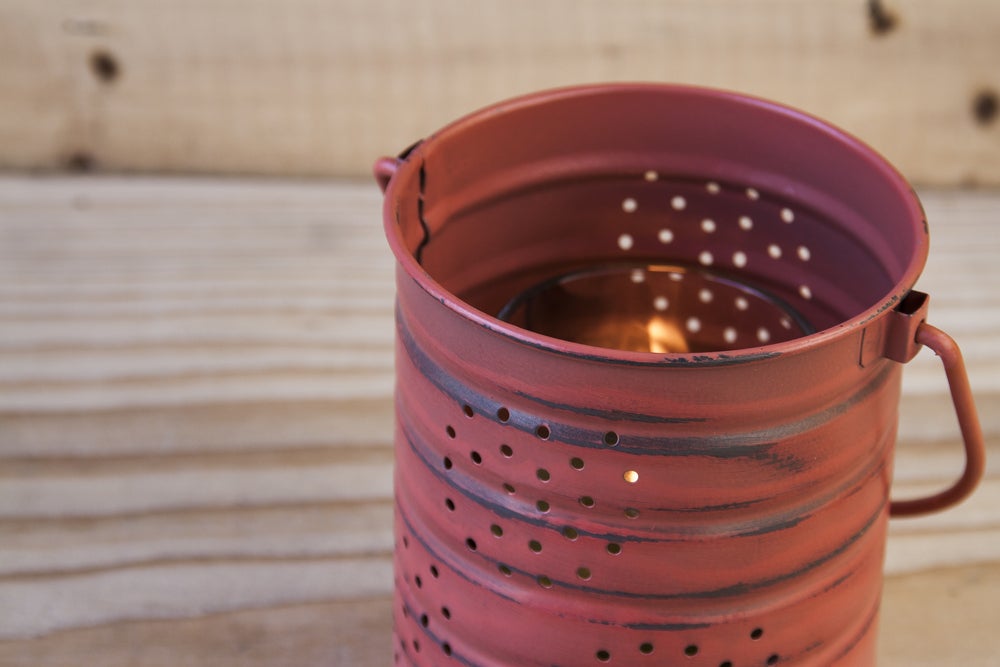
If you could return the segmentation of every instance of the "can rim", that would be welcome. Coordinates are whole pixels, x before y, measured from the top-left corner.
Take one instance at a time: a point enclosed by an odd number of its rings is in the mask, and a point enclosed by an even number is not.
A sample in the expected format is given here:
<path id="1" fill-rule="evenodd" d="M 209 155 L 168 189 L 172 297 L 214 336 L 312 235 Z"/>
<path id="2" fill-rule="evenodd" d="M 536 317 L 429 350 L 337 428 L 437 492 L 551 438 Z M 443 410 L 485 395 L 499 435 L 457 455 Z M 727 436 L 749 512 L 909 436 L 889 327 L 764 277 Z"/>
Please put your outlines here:
<path id="1" fill-rule="evenodd" d="M 692 85 L 635 82 L 568 86 L 539 91 L 497 102 L 470 113 L 446 125 L 410 150 L 406 157 L 417 155 L 438 140 L 460 133 L 485 119 L 507 111 L 524 109 L 563 99 L 628 92 L 656 92 L 698 96 L 749 105 L 783 116 L 789 121 L 808 125 L 863 159 L 871 169 L 880 175 L 909 210 L 909 221 L 914 226 L 916 246 L 901 276 L 889 291 L 869 307 L 849 319 L 817 332 L 787 341 L 725 351 L 660 353 L 629 351 L 577 343 L 537 333 L 508 323 L 469 304 L 447 289 L 426 271 L 404 244 L 392 207 L 400 173 L 407 169 L 415 169 L 418 161 L 405 159 L 384 193 L 383 226 L 388 242 L 397 262 L 420 287 L 442 305 L 464 318 L 492 332 L 526 345 L 559 354 L 615 363 L 647 365 L 708 365 L 747 362 L 794 352 L 803 352 L 832 342 L 869 326 L 897 306 L 914 286 L 925 265 L 929 249 L 928 229 L 923 208 L 913 188 L 893 165 L 873 148 L 852 134 L 818 117 L 790 106 L 745 93 Z"/>

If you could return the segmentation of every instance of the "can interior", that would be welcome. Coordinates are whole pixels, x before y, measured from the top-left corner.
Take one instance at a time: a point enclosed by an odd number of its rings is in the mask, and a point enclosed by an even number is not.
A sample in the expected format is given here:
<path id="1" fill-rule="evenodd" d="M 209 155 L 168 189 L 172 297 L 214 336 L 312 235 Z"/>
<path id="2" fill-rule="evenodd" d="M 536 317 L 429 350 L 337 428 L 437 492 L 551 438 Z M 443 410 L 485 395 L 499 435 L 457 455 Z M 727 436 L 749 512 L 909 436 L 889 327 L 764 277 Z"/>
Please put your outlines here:
<path id="1" fill-rule="evenodd" d="M 571 275 L 618 267 L 631 272 L 637 267 L 677 266 L 689 275 L 743 285 L 767 304 L 788 310 L 804 327 L 785 330 L 796 336 L 834 327 L 908 291 L 926 257 L 926 230 L 918 200 L 900 176 L 868 147 L 818 120 L 777 105 L 737 95 L 697 89 L 635 85 L 568 90 L 517 100 L 467 117 L 424 142 L 411 154 L 411 177 L 394 190 L 401 243 L 440 287 L 493 317 L 522 297 Z M 735 312 L 735 298 L 725 297 L 704 308 L 716 337 L 700 349 L 744 347 L 782 340 L 780 333 L 722 341 L 724 326 Z M 648 293 L 648 311 L 662 310 L 662 294 Z"/>

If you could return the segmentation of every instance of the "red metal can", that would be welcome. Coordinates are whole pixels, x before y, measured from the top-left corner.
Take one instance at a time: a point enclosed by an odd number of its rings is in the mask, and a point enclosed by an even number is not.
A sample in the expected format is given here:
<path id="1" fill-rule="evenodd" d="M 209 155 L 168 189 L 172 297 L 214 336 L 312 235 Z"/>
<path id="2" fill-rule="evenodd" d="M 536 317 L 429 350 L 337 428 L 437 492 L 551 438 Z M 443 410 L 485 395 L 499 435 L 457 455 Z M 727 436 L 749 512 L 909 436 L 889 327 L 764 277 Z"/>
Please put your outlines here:
<path id="1" fill-rule="evenodd" d="M 888 517 L 938 510 L 967 496 L 983 473 L 983 443 L 960 355 L 952 339 L 926 323 L 927 295 L 912 290 L 928 253 L 927 227 L 919 201 L 903 178 L 869 147 L 818 119 L 776 104 L 732 93 L 685 87 L 635 84 L 570 88 L 531 95 L 475 112 L 395 157 L 376 162 L 376 177 L 385 190 L 384 228 L 397 259 L 396 530 L 395 660 L 401 665 L 577 666 L 590 665 L 873 665 Z M 928 499 L 889 502 L 901 368 L 924 344 L 934 349 L 945 363 L 966 448 L 966 471 L 953 487 Z"/>

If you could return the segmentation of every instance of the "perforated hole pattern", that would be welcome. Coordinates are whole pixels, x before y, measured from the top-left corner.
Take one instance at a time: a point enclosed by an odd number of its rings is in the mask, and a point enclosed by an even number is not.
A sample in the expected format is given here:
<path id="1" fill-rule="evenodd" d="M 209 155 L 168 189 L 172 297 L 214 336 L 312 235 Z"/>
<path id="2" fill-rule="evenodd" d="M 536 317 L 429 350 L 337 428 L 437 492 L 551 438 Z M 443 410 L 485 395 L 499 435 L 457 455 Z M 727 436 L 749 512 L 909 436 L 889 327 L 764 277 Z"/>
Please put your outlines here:
<path id="1" fill-rule="evenodd" d="M 444 477 L 439 501 L 444 510 L 435 519 L 447 522 L 449 513 L 488 515 L 482 508 L 483 499 L 466 497 L 457 502 L 451 497 L 476 475 L 494 481 L 497 498 L 515 496 L 506 506 L 515 513 L 481 526 L 462 524 L 469 534 L 459 533 L 465 550 L 482 560 L 463 564 L 468 571 L 456 569 L 455 545 L 450 546 L 451 555 L 436 554 L 402 522 L 397 550 L 397 586 L 402 593 L 398 598 L 395 664 L 444 664 L 447 660 L 476 665 L 474 657 L 463 653 L 464 644 L 479 634 L 466 637 L 452 629 L 458 624 L 468 633 L 483 621 L 468 599 L 452 599 L 471 573 L 486 579 L 493 577 L 555 595 L 570 588 L 597 586 L 611 574 L 629 568 L 629 537 L 618 540 L 597 534 L 585 514 L 600 512 L 634 520 L 642 515 L 638 508 L 619 504 L 624 490 L 642 483 L 644 474 L 633 458 L 618 474 L 619 489 L 610 490 L 603 466 L 591 476 L 588 457 L 607 463 L 606 454 L 627 445 L 627 437 L 613 430 L 599 433 L 590 454 L 564 455 L 531 447 L 553 436 L 551 427 L 528 422 L 530 415 L 516 414 L 505 405 L 483 415 L 467 402 L 455 407 L 474 425 L 478 420 L 498 440 L 490 446 L 483 441 L 481 429 L 463 429 L 458 421 L 443 425 L 447 454 L 439 459 L 438 473 Z M 776 665 L 783 661 L 780 649 L 768 641 L 765 628 L 740 622 L 716 627 L 709 632 L 639 631 L 627 633 L 631 641 L 604 642 L 584 636 L 577 638 L 579 649 L 566 664 L 607 663 L 637 664 L 644 655 L 681 664 L 732 667 L 743 665 Z M 531 520 L 531 514 L 559 514 L 552 524 Z M 559 551 L 559 557 L 544 563 L 540 559 L 551 547 Z M 530 498 L 519 498 L 515 488 L 530 488 Z M 523 441 L 517 449 L 502 440 Z M 525 469 L 532 471 L 528 479 L 523 479 Z M 465 482 L 449 479 L 454 477 L 467 477 Z M 459 617 L 466 610 L 473 618 Z M 530 457 L 517 454 L 530 449 Z M 536 465 L 544 457 L 546 468 Z M 482 447 L 486 456 L 471 447 Z M 492 568 L 492 576 L 480 568 Z"/>
<path id="2" fill-rule="evenodd" d="M 629 350 L 660 352 L 721 351 L 781 343 L 817 330 L 803 313 L 810 313 L 821 327 L 831 323 L 821 294 L 818 300 L 807 271 L 816 263 L 811 245 L 818 227 L 812 213 L 798 213 L 785 202 L 753 188 L 707 181 L 700 187 L 690 181 L 664 178 L 653 169 L 635 175 L 631 186 L 620 186 L 632 193 L 622 199 L 617 216 L 613 211 L 593 233 L 615 235 L 599 268 L 578 270 L 564 275 L 543 275 L 540 284 L 514 296 L 500 311 L 499 318 L 539 333 L 585 344 Z"/>

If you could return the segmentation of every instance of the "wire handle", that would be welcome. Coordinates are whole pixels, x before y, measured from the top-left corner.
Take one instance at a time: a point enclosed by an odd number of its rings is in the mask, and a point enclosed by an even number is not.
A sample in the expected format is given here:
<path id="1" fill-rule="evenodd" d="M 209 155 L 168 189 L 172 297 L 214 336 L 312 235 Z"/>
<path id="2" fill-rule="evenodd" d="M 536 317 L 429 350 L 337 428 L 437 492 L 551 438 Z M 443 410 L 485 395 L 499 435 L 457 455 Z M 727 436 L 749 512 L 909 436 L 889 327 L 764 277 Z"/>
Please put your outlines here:
<path id="1" fill-rule="evenodd" d="M 890 505 L 890 516 L 895 517 L 917 516 L 942 510 L 955 505 L 970 495 L 982 478 L 985 468 L 985 445 L 963 359 L 959 347 L 950 336 L 938 328 L 923 322 L 917 328 L 915 338 L 916 343 L 930 348 L 941 360 L 944 366 L 964 445 L 966 461 L 962 475 L 950 488 L 928 497 L 901 501 L 892 501 Z"/>
<path id="2" fill-rule="evenodd" d="M 384 193 L 389 183 L 401 163 L 401 159 L 393 157 L 382 157 L 377 160 L 373 167 L 373 176 L 381 189 Z"/>

